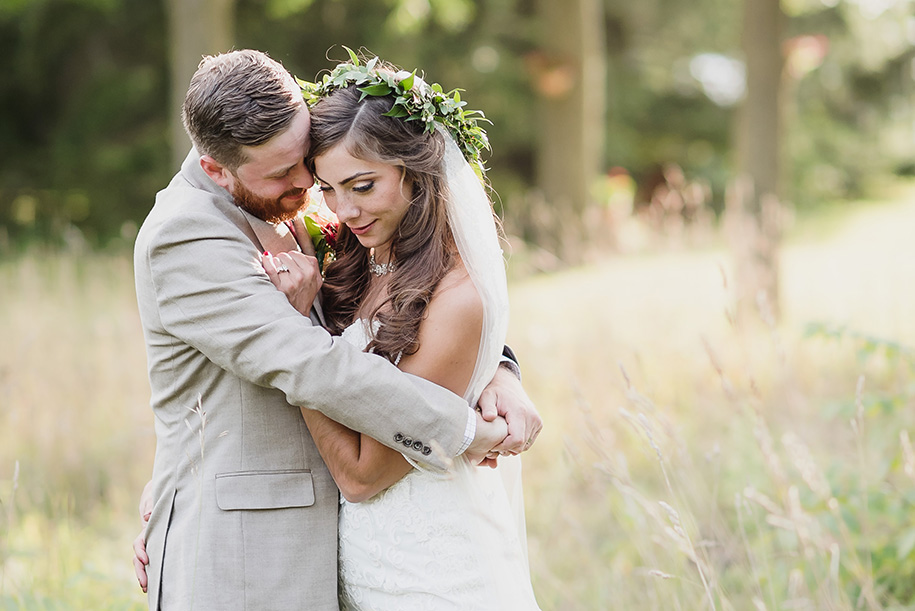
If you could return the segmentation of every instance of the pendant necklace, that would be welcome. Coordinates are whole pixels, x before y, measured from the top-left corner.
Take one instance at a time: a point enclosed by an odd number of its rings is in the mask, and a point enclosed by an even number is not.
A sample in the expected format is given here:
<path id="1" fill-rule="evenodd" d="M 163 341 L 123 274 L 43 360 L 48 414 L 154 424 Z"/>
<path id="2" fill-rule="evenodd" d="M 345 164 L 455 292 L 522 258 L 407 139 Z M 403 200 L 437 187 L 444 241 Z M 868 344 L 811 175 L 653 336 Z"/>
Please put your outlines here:
<path id="1" fill-rule="evenodd" d="M 369 269 L 372 274 L 377 277 L 383 276 L 395 270 L 395 264 L 392 260 L 386 263 L 376 263 L 374 249 L 370 249 Z"/>

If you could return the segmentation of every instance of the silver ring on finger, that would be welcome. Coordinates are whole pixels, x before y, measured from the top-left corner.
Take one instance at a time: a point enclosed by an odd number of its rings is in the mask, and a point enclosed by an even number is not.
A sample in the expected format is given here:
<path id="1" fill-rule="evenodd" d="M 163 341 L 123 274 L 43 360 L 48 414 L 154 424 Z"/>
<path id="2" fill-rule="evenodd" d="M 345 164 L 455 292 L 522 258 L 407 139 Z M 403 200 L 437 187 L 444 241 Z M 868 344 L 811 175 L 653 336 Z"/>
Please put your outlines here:
<path id="1" fill-rule="evenodd" d="M 277 268 L 277 273 L 281 273 L 288 272 L 291 270 L 284 264 Z"/>

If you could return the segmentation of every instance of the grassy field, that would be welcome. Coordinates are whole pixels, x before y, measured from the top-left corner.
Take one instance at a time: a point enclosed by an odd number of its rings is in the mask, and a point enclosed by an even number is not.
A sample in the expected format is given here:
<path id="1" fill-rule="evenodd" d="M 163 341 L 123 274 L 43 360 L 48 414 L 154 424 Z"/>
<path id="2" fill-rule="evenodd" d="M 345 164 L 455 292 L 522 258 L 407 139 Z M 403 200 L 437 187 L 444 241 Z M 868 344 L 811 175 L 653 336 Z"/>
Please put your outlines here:
<path id="1" fill-rule="evenodd" d="M 524 464 L 532 574 L 543 609 L 915 609 L 915 459 L 906 431 L 915 431 L 911 346 L 915 343 L 915 242 L 915 200 L 904 190 L 885 203 L 862 203 L 836 214 L 824 235 L 815 219 L 802 221 L 782 252 L 783 317 L 778 325 L 754 324 L 738 330 L 730 324 L 729 256 L 716 248 L 610 257 L 583 268 L 514 281 L 510 342 L 522 358 L 526 385 L 548 426 Z M 0 263 L 0 595 L 0 609 L 142 609 L 145 603 L 132 575 L 130 543 L 139 528 L 135 500 L 150 470 L 154 445 L 142 339 L 134 301 L 130 261 L 124 256 L 34 254 Z"/>

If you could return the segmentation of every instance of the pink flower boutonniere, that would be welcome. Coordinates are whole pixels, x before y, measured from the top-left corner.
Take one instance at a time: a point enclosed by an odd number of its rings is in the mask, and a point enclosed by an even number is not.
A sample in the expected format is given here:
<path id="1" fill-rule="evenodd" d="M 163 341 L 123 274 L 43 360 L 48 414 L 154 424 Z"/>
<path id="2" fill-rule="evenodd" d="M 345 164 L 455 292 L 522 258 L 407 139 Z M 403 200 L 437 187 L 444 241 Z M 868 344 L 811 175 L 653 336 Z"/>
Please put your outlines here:
<path id="1" fill-rule="evenodd" d="M 335 249 L 339 223 L 337 217 L 326 205 L 319 189 L 314 188 L 310 194 L 310 202 L 305 210 L 303 219 L 315 249 L 320 271 L 323 273 L 327 264 L 335 260 Z"/>

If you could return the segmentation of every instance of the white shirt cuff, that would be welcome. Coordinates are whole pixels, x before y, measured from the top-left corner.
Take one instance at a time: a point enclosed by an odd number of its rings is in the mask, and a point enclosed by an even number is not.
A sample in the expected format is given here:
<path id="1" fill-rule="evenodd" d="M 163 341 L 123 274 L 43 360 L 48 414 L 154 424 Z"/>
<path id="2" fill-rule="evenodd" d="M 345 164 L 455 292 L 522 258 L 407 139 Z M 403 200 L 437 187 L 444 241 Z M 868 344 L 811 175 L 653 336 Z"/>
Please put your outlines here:
<path id="1" fill-rule="evenodd" d="M 458 451 L 457 455 L 463 454 L 473 441 L 475 436 L 477 420 L 476 419 L 476 411 L 472 408 L 468 406 L 468 418 L 464 434 L 463 442 Z"/>
<path id="2" fill-rule="evenodd" d="M 463 454 L 473 441 L 475 436 L 477 423 L 477 415 L 476 411 L 468 406 L 468 419 L 465 430 L 463 442 L 458 451 L 457 456 Z M 409 464 L 421 471 L 433 473 L 438 472 L 427 465 L 419 462 L 404 454 L 402 454 Z"/>

